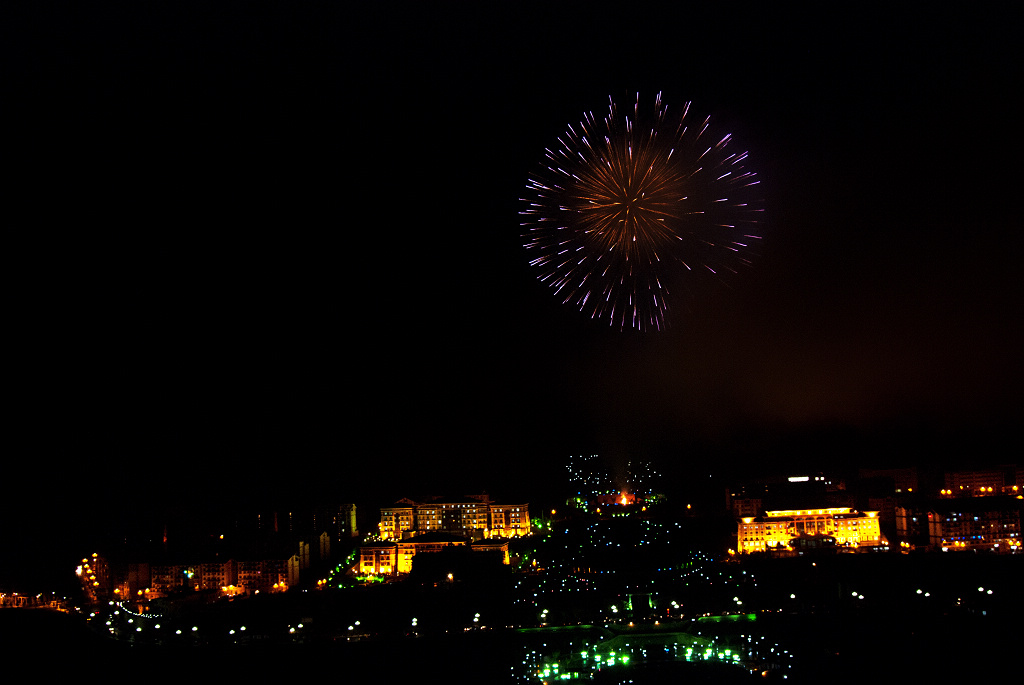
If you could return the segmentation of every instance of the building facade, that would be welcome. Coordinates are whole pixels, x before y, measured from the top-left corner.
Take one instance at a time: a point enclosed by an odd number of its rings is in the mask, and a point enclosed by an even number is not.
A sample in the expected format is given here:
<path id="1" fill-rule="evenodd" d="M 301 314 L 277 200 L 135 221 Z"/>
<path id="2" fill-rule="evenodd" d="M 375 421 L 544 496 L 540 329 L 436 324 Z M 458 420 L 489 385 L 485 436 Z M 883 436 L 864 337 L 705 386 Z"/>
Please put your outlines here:
<path id="1" fill-rule="evenodd" d="M 1020 548 L 1020 510 L 1007 507 L 986 507 L 970 511 L 943 509 L 928 512 L 928 526 L 929 540 L 931 547 L 945 551 L 952 549 L 967 549 L 1001 551 L 1015 554 Z"/>
<path id="2" fill-rule="evenodd" d="M 832 507 L 817 509 L 776 510 L 765 512 L 765 516 L 749 516 L 741 518 L 738 527 L 737 551 L 742 554 L 756 552 L 787 551 L 795 550 L 797 539 L 833 539 L 836 547 L 852 549 L 883 545 L 877 510 L 861 512 L 848 507 Z"/>
<path id="3" fill-rule="evenodd" d="M 457 500 L 439 499 L 423 502 L 404 499 L 388 507 L 382 507 L 379 528 L 381 540 L 398 541 L 430 533 L 446 533 L 464 536 L 473 540 L 526 536 L 532 533 L 528 505 L 524 503 L 510 504 L 493 503 L 485 495 L 477 498 L 466 498 Z"/>
<path id="4" fill-rule="evenodd" d="M 495 538 L 473 542 L 467 537 L 441 532 L 432 532 L 412 537 L 396 542 L 383 542 L 361 545 L 357 574 L 362 576 L 403 574 L 411 572 L 414 558 L 417 554 L 437 553 L 450 546 L 469 546 L 473 552 L 493 552 L 500 553 L 504 564 L 510 564 L 508 541 L 500 538 Z"/>
<path id="5" fill-rule="evenodd" d="M 990 551 L 998 553 L 1018 553 L 1022 551 L 1022 511 L 1024 504 L 1020 496 L 985 496 L 973 494 L 969 496 L 948 497 L 896 508 L 897 535 L 905 549 L 930 549 L 936 551 Z"/>

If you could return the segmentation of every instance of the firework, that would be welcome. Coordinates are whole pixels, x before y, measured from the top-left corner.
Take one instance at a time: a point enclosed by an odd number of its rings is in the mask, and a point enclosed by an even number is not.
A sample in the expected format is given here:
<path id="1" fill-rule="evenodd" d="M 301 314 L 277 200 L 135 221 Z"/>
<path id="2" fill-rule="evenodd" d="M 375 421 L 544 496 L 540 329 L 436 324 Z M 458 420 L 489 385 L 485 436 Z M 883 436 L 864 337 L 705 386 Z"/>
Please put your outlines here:
<path id="1" fill-rule="evenodd" d="M 595 319 L 607 319 L 611 326 L 644 330 L 666 328 L 671 288 L 684 276 L 700 274 L 719 277 L 748 264 L 760 239 L 757 225 L 762 212 L 756 174 L 747 167 L 748 155 L 733 145 L 731 135 L 713 134 L 710 119 L 693 117 L 689 102 L 677 112 L 669 110 L 658 93 L 651 113 L 641 110 L 639 94 L 632 112 L 622 115 L 610 97 L 607 115 L 600 119 L 588 111 L 577 125 L 570 125 L 553 148 L 547 148 L 540 169 L 529 177 L 521 214 L 525 246 L 541 281 L 553 288 L 559 298 Z"/>

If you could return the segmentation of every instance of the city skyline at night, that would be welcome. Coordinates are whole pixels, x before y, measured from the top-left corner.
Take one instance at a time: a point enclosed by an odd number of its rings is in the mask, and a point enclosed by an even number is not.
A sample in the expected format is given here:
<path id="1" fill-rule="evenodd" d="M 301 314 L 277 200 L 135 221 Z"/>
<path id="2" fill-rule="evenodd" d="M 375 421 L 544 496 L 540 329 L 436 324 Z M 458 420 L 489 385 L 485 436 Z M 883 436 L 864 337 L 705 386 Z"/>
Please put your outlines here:
<path id="1" fill-rule="evenodd" d="M 876 627 L 892 601 L 919 627 L 884 626 L 887 640 L 924 646 L 931 626 L 980 625 L 1020 604 L 1007 571 L 1019 556 L 1019 445 L 1024 416 L 1019 217 L 1015 180 L 1019 43 L 1003 6 L 910 8 L 560 4 L 465 5 L 396 3 L 350 8 L 316 0 L 305 3 L 101 3 L 73 10 L 7 7 L 0 41 L 9 143 L 12 300 L 7 319 L 9 405 L 0 528 L 0 589 L 7 604 L 62 604 L 44 593 L 88 582 L 177 601 L 230 586 L 232 620 L 255 606 L 291 607 L 304 592 L 319 598 L 305 627 L 285 608 L 257 632 L 291 644 L 306 634 L 418 645 L 496 625 L 515 637 L 514 681 L 535 682 L 555 664 L 595 678 L 610 658 L 651 664 L 659 630 L 673 661 L 743 662 L 744 672 L 831 668 L 847 659 L 777 638 L 801 621 L 835 620 L 850 635 Z M 103 629 L 126 643 L 161 619 L 101 608 Z M 403 571 L 355 580 L 361 545 L 381 545 L 369 567 Z M 464 536 L 421 554 L 413 533 Z M 207 626 L 180 624 L 182 644 L 202 644 Z M 555 627 L 567 629 L 558 655 L 543 643 Z M 795 511 L 832 511 L 810 524 Z"/>

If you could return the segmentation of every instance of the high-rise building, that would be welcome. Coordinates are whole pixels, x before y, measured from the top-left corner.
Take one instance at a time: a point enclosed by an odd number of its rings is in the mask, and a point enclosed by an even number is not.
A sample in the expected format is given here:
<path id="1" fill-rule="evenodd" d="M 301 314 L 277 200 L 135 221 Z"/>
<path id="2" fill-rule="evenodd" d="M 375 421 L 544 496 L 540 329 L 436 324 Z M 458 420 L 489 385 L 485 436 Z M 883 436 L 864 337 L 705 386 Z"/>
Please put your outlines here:
<path id="1" fill-rule="evenodd" d="M 336 530 L 335 535 L 337 539 L 353 538 L 359 535 L 356 519 L 356 505 L 351 503 L 340 504 L 335 516 L 335 526 Z"/>

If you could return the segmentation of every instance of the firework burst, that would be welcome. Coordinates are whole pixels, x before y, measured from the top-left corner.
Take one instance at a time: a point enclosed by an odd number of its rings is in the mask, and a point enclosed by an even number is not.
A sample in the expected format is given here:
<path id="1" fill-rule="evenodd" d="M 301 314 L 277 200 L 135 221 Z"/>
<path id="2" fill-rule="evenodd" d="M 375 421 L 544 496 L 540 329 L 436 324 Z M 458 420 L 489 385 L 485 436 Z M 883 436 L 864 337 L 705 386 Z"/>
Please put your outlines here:
<path id="1" fill-rule="evenodd" d="M 540 169 L 529 177 L 521 214 L 525 245 L 540 280 L 552 287 L 559 298 L 595 319 L 607 319 L 612 327 L 662 330 L 667 324 L 669 289 L 684 275 L 722 276 L 750 263 L 752 247 L 761 240 L 757 226 L 762 212 L 756 174 L 747 167 L 748 153 L 736 150 L 730 135 L 713 135 L 709 118 L 694 118 L 688 105 L 672 113 L 657 94 L 652 114 L 641 110 L 639 95 L 632 112 L 622 115 L 610 97 L 607 115 L 599 119 L 590 112 L 558 138 L 559 145 L 546 149 Z"/>

